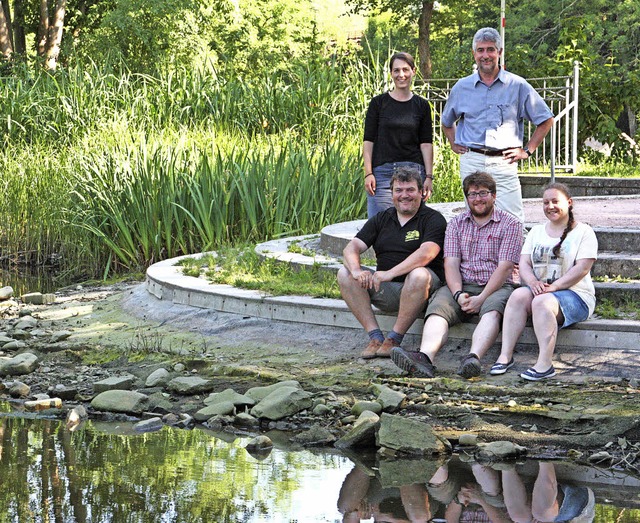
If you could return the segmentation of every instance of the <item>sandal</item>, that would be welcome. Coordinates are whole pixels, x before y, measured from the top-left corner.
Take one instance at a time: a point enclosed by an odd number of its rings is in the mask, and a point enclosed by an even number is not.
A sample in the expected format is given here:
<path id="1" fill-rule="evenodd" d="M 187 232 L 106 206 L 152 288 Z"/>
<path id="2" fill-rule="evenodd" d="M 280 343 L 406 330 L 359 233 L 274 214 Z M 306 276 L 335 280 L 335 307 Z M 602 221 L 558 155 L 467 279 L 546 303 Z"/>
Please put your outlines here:
<path id="1" fill-rule="evenodd" d="M 521 378 L 531 381 L 538 381 L 549 378 L 555 376 L 555 370 L 552 365 L 547 371 L 541 372 L 536 371 L 533 367 L 528 369 L 524 372 L 520 374 Z"/>
<path id="2" fill-rule="evenodd" d="M 507 363 L 497 363 L 499 362 L 494 363 L 490 370 L 490 375 L 501 375 L 506 373 L 509 369 L 515 365 L 514 357 Z"/>

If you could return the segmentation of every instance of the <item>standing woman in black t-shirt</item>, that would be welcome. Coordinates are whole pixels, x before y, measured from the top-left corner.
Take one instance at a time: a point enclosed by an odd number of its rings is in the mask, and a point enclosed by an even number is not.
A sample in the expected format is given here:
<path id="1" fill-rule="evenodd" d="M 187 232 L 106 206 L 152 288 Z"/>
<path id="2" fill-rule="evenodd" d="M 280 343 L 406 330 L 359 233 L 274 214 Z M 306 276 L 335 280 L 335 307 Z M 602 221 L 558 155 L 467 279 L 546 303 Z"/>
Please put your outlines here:
<path id="1" fill-rule="evenodd" d="M 426 99 L 413 93 L 411 87 L 416 71 L 414 59 L 409 53 L 400 52 L 392 55 L 389 66 L 394 85 L 393 91 L 376 96 L 370 102 L 365 121 L 363 152 L 365 175 L 365 189 L 367 193 L 367 209 L 369 218 L 393 205 L 389 182 L 396 168 L 403 165 L 419 168 L 424 180 L 425 200 L 431 196 L 432 191 L 433 169 L 432 124 L 431 109 Z"/>

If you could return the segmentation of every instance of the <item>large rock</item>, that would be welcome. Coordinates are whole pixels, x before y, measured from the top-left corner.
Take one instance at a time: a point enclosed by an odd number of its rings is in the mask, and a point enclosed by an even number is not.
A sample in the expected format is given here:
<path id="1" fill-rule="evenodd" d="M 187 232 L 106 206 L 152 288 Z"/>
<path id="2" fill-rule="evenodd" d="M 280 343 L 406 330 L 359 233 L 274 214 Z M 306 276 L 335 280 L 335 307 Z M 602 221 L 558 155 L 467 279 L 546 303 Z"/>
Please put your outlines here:
<path id="1" fill-rule="evenodd" d="M 5 335 L 0 335 L 0 347 L 1 347 L 8 343 L 15 341 L 14 339 Z"/>
<path id="2" fill-rule="evenodd" d="M 110 377 L 99 381 L 94 383 L 93 387 L 94 393 L 99 393 L 110 390 L 130 390 L 132 387 L 135 380 L 135 376 L 131 375 L 126 376 L 120 376 Z"/>
<path id="3" fill-rule="evenodd" d="M 369 411 L 363 411 L 354 424 L 353 428 L 336 442 L 335 446 L 339 448 L 364 447 L 370 447 L 375 446 L 375 438 L 376 430 L 379 424 L 380 418 L 376 413 Z"/>
<path id="4" fill-rule="evenodd" d="M 526 448 L 509 441 L 494 441 L 496 442 L 484 443 L 479 443 L 475 456 L 480 461 L 498 461 L 511 459 L 515 459 L 524 455 L 528 452 Z"/>
<path id="5" fill-rule="evenodd" d="M 8 351 L 14 351 L 19 350 L 26 347 L 27 346 L 25 342 L 20 340 L 15 340 L 15 339 L 9 342 L 8 342 L 2 346 L 2 349 Z"/>
<path id="6" fill-rule="evenodd" d="M 194 414 L 194 418 L 198 421 L 206 421 L 214 416 L 225 415 L 230 415 L 235 414 L 235 408 L 233 403 L 229 401 L 225 401 L 209 405 L 198 411 Z"/>
<path id="7" fill-rule="evenodd" d="M 256 404 L 255 400 L 249 396 L 240 394 L 230 388 L 218 393 L 212 393 L 203 401 L 207 405 L 213 405 L 217 403 L 230 402 L 237 407 L 252 406 Z"/>
<path id="8" fill-rule="evenodd" d="M 355 416 L 360 416 L 363 412 L 367 411 L 372 412 L 379 415 L 382 411 L 382 406 L 379 402 L 375 401 L 358 401 L 352 406 L 351 413 Z"/>
<path id="9" fill-rule="evenodd" d="M 32 293 L 24 294 L 21 297 L 22 302 L 25 304 L 37 305 L 50 304 L 54 303 L 56 299 L 55 294 L 43 294 L 39 292 Z"/>
<path id="10" fill-rule="evenodd" d="M 159 368 L 152 372 L 147 378 L 145 382 L 145 386 L 148 387 L 164 386 L 169 382 L 170 376 L 169 371 L 163 368 Z"/>
<path id="11" fill-rule="evenodd" d="M 297 434 L 293 436 L 292 441 L 306 446 L 326 446 L 334 443 L 336 439 L 334 435 L 327 428 L 315 425 L 310 428 L 310 429 Z"/>
<path id="12" fill-rule="evenodd" d="M 108 390 L 97 395 L 91 402 L 91 406 L 97 410 L 111 412 L 117 412 L 139 414 L 146 410 L 149 402 L 149 397 L 139 392 L 119 390 Z"/>
<path id="13" fill-rule="evenodd" d="M 29 374 L 35 370 L 39 361 L 37 356 L 29 352 L 25 352 L 17 355 L 11 358 L 5 358 L 7 357 L 0 358 L 0 375 L 16 375 Z"/>
<path id="14" fill-rule="evenodd" d="M 301 411 L 313 407 L 312 394 L 293 386 L 282 386 L 277 388 L 251 409 L 251 414 L 256 417 L 274 420 L 278 420 L 295 414 Z"/>
<path id="15" fill-rule="evenodd" d="M 422 484 L 428 483 L 440 466 L 446 462 L 446 458 L 439 459 L 409 458 L 396 457 L 392 459 L 382 459 L 377 461 L 378 474 L 379 480 L 383 488 L 401 487 L 404 485 L 410 485 L 415 483 Z"/>
<path id="16" fill-rule="evenodd" d="M 406 398 L 405 394 L 385 386 L 379 386 L 379 393 L 377 400 L 381 405 L 383 411 L 388 412 L 394 412 L 399 409 L 402 404 Z"/>
<path id="17" fill-rule="evenodd" d="M 21 318 L 14 326 L 14 330 L 30 330 L 34 328 L 38 325 L 38 320 L 32 316 L 28 315 Z"/>
<path id="18" fill-rule="evenodd" d="M 428 455 L 443 454 L 449 452 L 451 447 L 447 440 L 435 434 L 430 425 L 422 421 L 400 416 L 383 413 L 380 420 L 380 426 L 376 437 L 378 446 L 388 448 L 403 453 L 415 455 Z"/>
<path id="19" fill-rule="evenodd" d="M 177 377 L 172 379 L 168 384 L 168 389 L 173 392 L 184 395 L 192 395 L 209 392 L 215 387 L 214 381 L 204 379 L 197 376 L 187 376 L 185 377 Z"/>
<path id="20" fill-rule="evenodd" d="M 68 339 L 72 334 L 72 332 L 67 330 L 59 330 L 61 331 L 56 331 L 51 334 L 50 341 L 51 343 L 55 343 Z"/>
<path id="21" fill-rule="evenodd" d="M 0 301 L 4 301 L 7 300 L 13 296 L 14 290 L 11 286 L 7 286 L 0 288 Z"/>
<path id="22" fill-rule="evenodd" d="M 259 387 L 254 387 L 249 389 L 245 394 L 246 395 L 258 402 L 264 399 L 276 389 L 282 387 L 294 387 L 300 389 L 301 387 L 298 381 L 292 380 L 287 381 L 279 382 L 272 385 Z"/>

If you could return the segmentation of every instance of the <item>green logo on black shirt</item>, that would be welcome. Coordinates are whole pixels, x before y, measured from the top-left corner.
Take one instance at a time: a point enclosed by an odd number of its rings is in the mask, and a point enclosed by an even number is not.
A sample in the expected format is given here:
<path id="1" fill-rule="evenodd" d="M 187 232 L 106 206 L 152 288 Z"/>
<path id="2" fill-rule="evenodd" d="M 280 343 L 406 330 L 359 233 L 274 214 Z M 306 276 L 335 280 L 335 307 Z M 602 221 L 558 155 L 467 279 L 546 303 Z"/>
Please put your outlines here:
<path id="1" fill-rule="evenodd" d="M 406 234 L 405 238 L 405 242 L 416 240 L 418 240 L 420 236 L 418 230 L 414 230 L 412 231 L 408 231 Z"/>

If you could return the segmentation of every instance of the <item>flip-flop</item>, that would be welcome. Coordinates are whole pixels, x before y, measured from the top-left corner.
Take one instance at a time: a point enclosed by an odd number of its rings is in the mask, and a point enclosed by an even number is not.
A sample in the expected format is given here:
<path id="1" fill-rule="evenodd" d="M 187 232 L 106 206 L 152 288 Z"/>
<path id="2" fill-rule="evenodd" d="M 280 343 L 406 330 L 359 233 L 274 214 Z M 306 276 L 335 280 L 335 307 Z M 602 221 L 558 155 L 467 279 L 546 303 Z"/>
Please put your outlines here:
<path id="1" fill-rule="evenodd" d="M 520 374 L 521 378 L 531 381 L 538 381 L 549 378 L 555 376 L 555 370 L 552 365 L 547 371 L 541 372 L 536 371 L 534 368 L 529 368 L 524 372 Z"/>
<path id="2" fill-rule="evenodd" d="M 513 356 L 508 363 L 497 363 L 499 362 L 494 363 L 490 370 L 490 375 L 501 375 L 507 372 L 510 368 L 514 366 L 515 362 Z"/>

